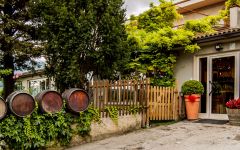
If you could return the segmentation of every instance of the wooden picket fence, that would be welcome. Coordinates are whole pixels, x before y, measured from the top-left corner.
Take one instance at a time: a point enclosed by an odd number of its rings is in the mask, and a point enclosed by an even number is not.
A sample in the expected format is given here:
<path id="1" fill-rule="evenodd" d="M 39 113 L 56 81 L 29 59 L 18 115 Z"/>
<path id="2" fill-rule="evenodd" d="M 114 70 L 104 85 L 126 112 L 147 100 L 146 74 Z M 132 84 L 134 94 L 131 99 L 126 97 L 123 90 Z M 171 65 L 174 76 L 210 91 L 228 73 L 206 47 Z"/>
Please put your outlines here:
<path id="1" fill-rule="evenodd" d="M 89 86 L 94 108 L 98 108 L 101 114 L 101 117 L 109 117 L 109 113 L 107 113 L 106 108 L 109 107 L 114 107 L 118 109 L 119 116 L 133 114 L 137 113 L 142 115 L 142 121 L 143 119 L 142 126 L 148 125 L 150 120 L 176 120 L 178 117 L 178 93 L 176 87 L 166 87 L 150 86 L 150 79 L 146 79 L 144 80 L 120 80 L 116 81 L 102 80 L 97 80 L 92 82 Z"/>
<path id="2" fill-rule="evenodd" d="M 178 96 L 178 92 L 176 88 L 177 87 L 167 87 L 151 86 L 149 93 L 149 99 L 148 97 L 149 105 L 149 119 L 152 120 L 177 120 L 178 118 Z"/>

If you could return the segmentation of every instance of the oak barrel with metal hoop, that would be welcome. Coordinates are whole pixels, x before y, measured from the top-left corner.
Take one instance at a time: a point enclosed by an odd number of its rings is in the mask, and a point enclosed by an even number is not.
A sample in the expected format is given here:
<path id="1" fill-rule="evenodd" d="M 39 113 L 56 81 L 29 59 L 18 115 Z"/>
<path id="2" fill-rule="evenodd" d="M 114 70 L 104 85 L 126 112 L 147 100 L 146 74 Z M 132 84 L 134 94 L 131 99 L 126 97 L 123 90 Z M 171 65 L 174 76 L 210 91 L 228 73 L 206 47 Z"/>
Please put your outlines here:
<path id="1" fill-rule="evenodd" d="M 5 101 L 1 96 L 0 98 L 0 120 L 4 118 L 6 116 L 7 112 L 7 106 Z"/>
<path id="2" fill-rule="evenodd" d="M 65 91 L 62 95 L 62 96 L 66 101 L 68 109 L 69 109 L 74 112 L 78 113 L 79 112 L 85 111 L 88 107 L 90 102 L 88 93 L 84 90 L 76 88 L 71 88 L 73 89 L 69 89 Z"/>
<path id="3" fill-rule="evenodd" d="M 35 98 L 38 103 L 40 108 L 43 111 L 41 112 L 50 113 L 56 113 L 62 110 L 63 106 L 63 100 L 61 94 L 59 92 L 52 90 L 45 90 L 37 94 Z"/>
<path id="4" fill-rule="evenodd" d="M 17 116 L 22 117 L 24 117 L 28 115 L 32 114 L 35 108 L 35 101 L 33 97 L 29 94 L 25 92 L 21 91 L 15 91 L 8 96 L 6 100 L 8 104 L 8 106 L 11 112 Z"/>

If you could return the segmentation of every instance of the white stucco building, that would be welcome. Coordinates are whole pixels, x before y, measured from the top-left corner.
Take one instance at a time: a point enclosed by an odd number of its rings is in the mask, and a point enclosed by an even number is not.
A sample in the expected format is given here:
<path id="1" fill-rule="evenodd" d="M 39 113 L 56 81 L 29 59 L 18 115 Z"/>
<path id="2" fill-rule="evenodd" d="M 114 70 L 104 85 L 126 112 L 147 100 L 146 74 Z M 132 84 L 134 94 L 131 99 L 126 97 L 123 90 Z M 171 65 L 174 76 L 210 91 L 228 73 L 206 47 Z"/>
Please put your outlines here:
<path id="1" fill-rule="evenodd" d="M 196 37 L 195 40 L 201 48 L 199 52 L 191 54 L 180 53 L 178 57 L 177 62 L 175 69 L 175 76 L 179 83 L 179 90 L 184 81 L 193 79 L 201 81 L 204 85 L 205 91 L 201 98 L 200 118 L 225 119 L 227 118 L 225 106 L 226 101 L 233 98 L 238 98 L 240 89 L 239 85 L 240 75 L 240 8 L 237 6 L 235 6 L 230 9 L 230 19 L 227 21 L 221 21 L 218 26 L 218 30 L 216 33 L 208 35 L 204 35 Z M 179 12 L 183 15 L 183 19 L 182 19 L 175 23 L 176 26 L 181 26 L 187 20 L 199 19 L 206 16 L 218 14 L 219 11 L 225 8 L 225 0 L 189 0 L 182 3 L 178 4 L 179 8 Z"/>

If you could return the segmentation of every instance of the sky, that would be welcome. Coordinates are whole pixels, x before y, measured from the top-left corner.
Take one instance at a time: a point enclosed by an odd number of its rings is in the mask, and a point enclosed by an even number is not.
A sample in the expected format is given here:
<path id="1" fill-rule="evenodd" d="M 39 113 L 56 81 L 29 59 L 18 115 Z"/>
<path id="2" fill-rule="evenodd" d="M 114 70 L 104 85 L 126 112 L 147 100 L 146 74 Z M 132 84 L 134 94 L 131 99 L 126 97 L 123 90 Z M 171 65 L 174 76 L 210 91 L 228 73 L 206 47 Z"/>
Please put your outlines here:
<path id="1" fill-rule="evenodd" d="M 125 0 L 124 9 L 125 7 L 127 11 L 126 14 L 127 18 L 129 18 L 129 16 L 133 14 L 133 15 L 137 15 L 146 10 L 149 9 L 149 5 L 152 1 L 155 4 L 159 4 L 158 0 Z"/>

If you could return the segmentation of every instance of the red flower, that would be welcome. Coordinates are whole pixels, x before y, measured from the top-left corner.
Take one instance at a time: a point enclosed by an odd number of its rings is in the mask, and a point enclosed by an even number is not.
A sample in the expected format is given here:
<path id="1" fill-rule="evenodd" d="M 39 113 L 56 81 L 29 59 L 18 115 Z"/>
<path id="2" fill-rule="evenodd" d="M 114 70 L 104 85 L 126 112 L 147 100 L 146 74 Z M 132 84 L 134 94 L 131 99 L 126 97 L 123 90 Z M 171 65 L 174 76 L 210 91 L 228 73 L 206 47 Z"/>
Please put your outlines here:
<path id="1" fill-rule="evenodd" d="M 239 109 L 240 109 L 240 99 L 237 99 L 235 102 L 235 107 Z"/>
<path id="2" fill-rule="evenodd" d="M 240 98 L 236 99 L 231 99 L 227 102 L 226 103 L 226 107 L 232 109 L 240 109 Z"/>

